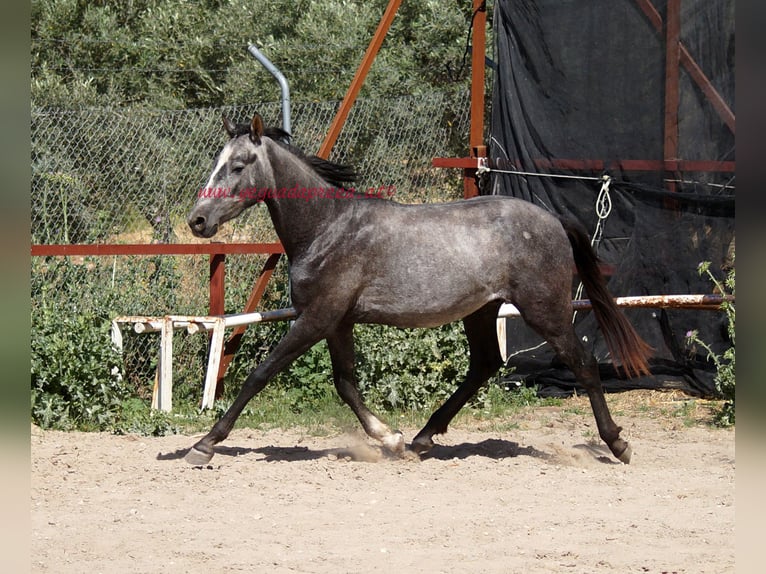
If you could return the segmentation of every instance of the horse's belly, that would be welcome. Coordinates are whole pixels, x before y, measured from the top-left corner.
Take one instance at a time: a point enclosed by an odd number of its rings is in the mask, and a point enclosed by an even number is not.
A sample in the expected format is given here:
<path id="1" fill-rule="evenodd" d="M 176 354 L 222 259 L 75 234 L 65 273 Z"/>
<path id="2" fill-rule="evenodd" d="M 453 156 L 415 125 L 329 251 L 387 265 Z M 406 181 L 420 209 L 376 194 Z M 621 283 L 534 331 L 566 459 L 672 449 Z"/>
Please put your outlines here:
<path id="1" fill-rule="evenodd" d="M 438 289 L 432 291 L 401 289 L 378 297 L 373 293 L 359 298 L 353 310 L 355 322 L 384 324 L 403 328 L 434 327 L 459 320 L 479 309 L 491 301 L 500 299 L 499 297 L 482 289 L 467 292 L 447 293 Z"/>

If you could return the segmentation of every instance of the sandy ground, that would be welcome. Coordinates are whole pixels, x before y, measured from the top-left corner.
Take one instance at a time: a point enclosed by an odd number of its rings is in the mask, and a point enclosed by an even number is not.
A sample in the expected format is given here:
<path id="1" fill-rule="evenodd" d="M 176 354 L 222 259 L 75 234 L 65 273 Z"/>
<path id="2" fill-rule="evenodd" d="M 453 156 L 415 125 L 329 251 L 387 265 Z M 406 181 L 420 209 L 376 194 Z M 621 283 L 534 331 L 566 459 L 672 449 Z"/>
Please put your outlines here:
<path id="1" fill-rule="evenodd" d="M 532 409 L 519 415 L 515 426 L 506 421 L 464 422 L 438 438 L 439 444 L 424 461 L 389 459 L 358 433 L 318 437 L 296 430 L 235 430 L 207 467 L 191 467 L 181 458 L 196 436 L 149 437 L 31 430 L 31 572 L 70 573 L 349 573 L 518 573 L 525 572 L 608 573 L 734 573 L 735 535 L 735 431 L 711 428 L 645 405 L 646 401 L 670 404 L 672 399 L 650 393 L 630 402 L 643 408 L 612 410 L 635 452 L 630 466 L 616 462 L 595 438 L 595 425 L 583 399 L 572 399 L 563 406 Z M 402 429 L 410 440 L 417 429 Z"/>

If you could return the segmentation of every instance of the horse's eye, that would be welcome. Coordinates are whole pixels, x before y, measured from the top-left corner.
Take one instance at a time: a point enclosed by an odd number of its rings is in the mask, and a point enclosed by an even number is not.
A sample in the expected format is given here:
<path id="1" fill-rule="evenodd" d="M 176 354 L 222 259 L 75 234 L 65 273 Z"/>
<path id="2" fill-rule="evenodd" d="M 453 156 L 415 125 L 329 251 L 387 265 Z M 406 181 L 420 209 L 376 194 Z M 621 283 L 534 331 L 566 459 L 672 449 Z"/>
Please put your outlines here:
<path id="1" fill-rule="evenodd" d="M 233 167 L 231 171 L 234 174 L 239 174 L 243 171 L 244 167 L 243 165 L 240 165 Z"/>

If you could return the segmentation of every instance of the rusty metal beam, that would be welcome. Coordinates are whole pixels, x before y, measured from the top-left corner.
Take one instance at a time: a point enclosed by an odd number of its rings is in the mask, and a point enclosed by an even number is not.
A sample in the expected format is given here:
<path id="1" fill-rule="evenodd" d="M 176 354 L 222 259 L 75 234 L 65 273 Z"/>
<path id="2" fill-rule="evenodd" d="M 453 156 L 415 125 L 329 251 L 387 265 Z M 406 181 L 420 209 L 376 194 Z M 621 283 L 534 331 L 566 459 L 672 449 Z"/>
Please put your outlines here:
<path id="1" fill-rule="evenodd" d="M 322 158 L 327 159 L 338 137 L 348 115 L 362 86 L 394 18 L 402 0 L 390 0 L 359 66 L 322 144 L 316 155 Z"/>
<path id="2" fill-rule="evenodd" d="M 225 311 L 224 293 L 225 279 L 225 254 L 215 254 L 210 256 L 210 272 L 209 297 L 210 295 L 209 307 L 210 315 L 222 315 Z"/>
<path id="3" fill-rule="evenodd" d="M 678 113 L 680 102 L 680 72 L 679 67 L 680 23 L 680 0 L 668 0 L 666 8 L 665 39 L 665 83 L 663 141 L 663 155 L 665 162 L 678 159 L 679 132 L 678 123 Z M 665 209 L 679 210 L 678 202 L 666 198 L 663 202 Z M 667 189 L 672 192 L 678 191 L 675 182 L 666 182 Z M 676 172 L 672 172 L 675 178 L 680 179 L 680 175 Z"/>
<path id="4" fill-rule="evenodd" d="M 653 295 L 617 297 L 613 300 L 618 307 L 633 308 L 662 308 L 698 310 L 720 310 L 723 302 L 735 303 L 735 295 L 705 294 L 679 294 L 677 295 Z M 513 304 L 503 303 L 498 312 L 498 318 L 521 316 L 519 311 Z M 574 311 L 591 309 L 592 305 L 589 299 L 579 299 L 572 301 Z"/>
<path id="5" fill-rule="evenodd" d="M 531 160 L 538 169 L 556 169 L 578 171 L 594 171 L 598 172 L 618 169 L 624 171 L 664 171 L 734 173 L 737 165 L 734 161 L 695 160 L 594 160 L 572 159 L 556 159 L 541 158 Z M 478 158 L 472 157 L 462 158 L 432 158 L 433 167 L 448 168 L 458 168 L 465 169 L 478 167 Z M 499 169 L 514 169 L 511 161 L 492 158 L 489 166 Z M 502 167 L 505 162 L 509 163 L 507 167 Z"/>
<path id="6" fill-rule="evenodd" d="M 210 255 L 219 254 L 263 254 L 284 253 L 284 249 L 280 242 L 269 243 L 235 244 L 213 243 L 190 244 L 186 243 L 169 244 L 31 244 L 31 256 L 95 256 L 118 255 L 195 255 L 206 254 Z"/>
<path id="7" fill-rule="evenodd" d="M 476 148 L 484 145 L 485 81 L 486 27 L 486 0 L 473 0 L 474 17 L 472 23 L 471 72 L 470 132 L 468 141 L 473 153 Z M 472 157 L 479 157 L 486 154 L 471 153 Z"/>
<path id="8" fill-rule="evenodd" d="M 471 57 L 471 82 L 469 152 L 470 156 L 475 158 L 486 156 L 486 147 L 484 143 L 485 76 L 486 34 L 486 0 L 473 0 Z M 479 194 L 476 178 L 477 171 L 475 167 L 464 169 L 464 197 L 469 198 Z"/>
<path id="9" fill-rule="evenodd" d="M 687 71 L 732 133 L 735 134 L 735 115 L 704 73 L 683 44 L 679 42 L 679 62 Z M 657 32 L 663 33 L 663 21 L 661 16 L 650 0 L 635 0 Z"/>
<path id="10" fill-rule="evenodd" d="M 680 29 L 680 0 L 668 0 L 667 4 L 666 27 L 665 33 L 666 43 L 665 78 L 664 123 L 664 158 L 666 162 L 678 159 L 679 132 L 678 127 L 678 112 L 680 100 L 680 91 L 679 82 L 680 78 L 679 61 Z M 676 191 L 676 186 L 672 182 L 667 184 L 670 191 Z"/>

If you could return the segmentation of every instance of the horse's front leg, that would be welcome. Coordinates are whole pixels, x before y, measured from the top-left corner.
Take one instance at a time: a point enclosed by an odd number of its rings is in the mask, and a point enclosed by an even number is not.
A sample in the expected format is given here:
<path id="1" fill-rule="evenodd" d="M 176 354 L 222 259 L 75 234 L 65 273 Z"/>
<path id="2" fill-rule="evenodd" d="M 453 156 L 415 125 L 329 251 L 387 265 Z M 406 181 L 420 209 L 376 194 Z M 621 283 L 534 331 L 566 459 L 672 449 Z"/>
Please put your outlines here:
<path id="1" fill-rule="evenodd" d="M 214 455 L 214 446 L 227 438 L 240 414 L 252 397 L 262 390 L 271 378 L 308 350 L 324 336 L 308 326 L 308 321 L 302 319 L 303 315 L 296 320 L 292 327 L 263 362 L 250 372 L 235 400 L 223 416 L 219 419 L 208 433 L 189 450 L 184 459 L 189 463 L 195 465 L 203 465 L 208 463 Z"/>
<path id="2" fill-rule="evenodd" d="M 396 454 L 404 453 L 405 442 L 401 432 L 392 430 L 375 416 L 364 404 L 358 389 L 354 372 L 354 359 L 353 324 L 343 323 L 327 339 L 333 370 L 334 383 L 340 396 L 356 415 L 366 433 L 371 437 L 381 442 L 386 449 Z"/>

